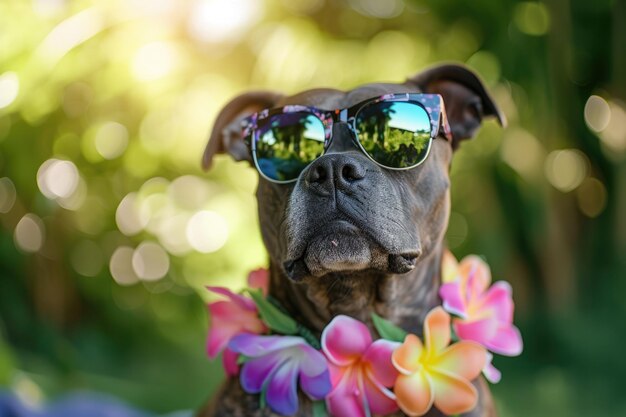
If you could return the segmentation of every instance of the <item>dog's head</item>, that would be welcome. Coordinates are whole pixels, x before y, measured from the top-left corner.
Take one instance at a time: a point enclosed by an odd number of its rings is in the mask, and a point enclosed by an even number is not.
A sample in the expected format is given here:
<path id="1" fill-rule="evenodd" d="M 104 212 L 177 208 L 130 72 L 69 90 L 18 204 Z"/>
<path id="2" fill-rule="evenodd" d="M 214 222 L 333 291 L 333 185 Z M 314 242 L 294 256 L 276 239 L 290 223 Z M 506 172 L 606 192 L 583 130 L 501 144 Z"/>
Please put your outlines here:
<path id="1" fill-rule="evenodd" d="M 314 89 L 290 96 L 272 92 L 251 92 L 237 97 L 225 106 L 218 116 L 203 158 L 203 166 L 208 169 L 215 154 L 228 153 L 237 160 L 253 161 L 250 152 L 242 137 L 241 121 L 245 116 L 263 109 L 294 105 L 312 106 L 328 110 L 346 108 L 367 99 L 391 93 L 437 93 L 443 97 L 452 134 L 451 140 L 433 140 L 429 156 L 420 166 L 406 170 L 390 170 L 377 165 L 357 147 L 353 139 L 354 132 L 345 123 L 333 125 L 332 140 L 326 152 L 303 170 L 295 182 L 288 184 L 276 184 L 260 176 L 257 194 L 262 233 L 273 265 L 280 267 L 292 281 L 314 280 L 327 275 L 359 276 L 363 271 L 374 271 L 379 274 L 401 274 L 412 270 L 424 255 L 430 253 L 441 244 L 449 215 L 449 168 L 452 155 L 460 141 L 475 135 L 484 117 L 495 116 L 502 125 L 504 118 L 476 75 L 464 67 L 456 65 L 444 65 L 427 70 L 400 84 L 368 84 L 347 92 L 330 89 Z"/>

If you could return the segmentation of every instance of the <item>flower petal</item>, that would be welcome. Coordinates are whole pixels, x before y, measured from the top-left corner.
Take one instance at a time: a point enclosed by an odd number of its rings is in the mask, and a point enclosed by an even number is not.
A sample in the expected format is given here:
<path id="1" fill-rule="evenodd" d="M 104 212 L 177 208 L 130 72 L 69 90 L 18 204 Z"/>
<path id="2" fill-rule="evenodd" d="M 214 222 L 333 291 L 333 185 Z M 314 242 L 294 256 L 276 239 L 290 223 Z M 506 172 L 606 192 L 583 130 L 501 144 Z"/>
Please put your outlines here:
<path id="1" fill-rule="evenodd" d="M 430 410 L 434 401 L 434 396 L 431 384 L 423 369 L 411 375 L 400 375 L 397 380 L 394 389 L 398 405 L 403 412 L 410 416 L 422 416 Z"/>
<path id="2" fill-rule="evenodd" d="M 424 325 L 424 333 L 425 345 L 429 355 L 433 355 L 442 350 L 449 345 L 451 336 L 450 327 L 450 316 L 440 307 L 436 307 L 427 314 Z"/>
<path id="3" fill-rule="evenodd" d="M 514 306 L 512 298 L 512 290 L 510 284 L 504 281 L 495 282 L 484 295 L 478 308 L 477 314 L 481 316 L 484 315 L 495 317 L 499 321 L 510 323 L 513 321 L 513 314 Z"/>
<path id="4" fill-rule="evenodd" d="M 341 367 L 336 365 L 329 361 L 327 362 L 328 366 L 331 380 L 331 385 L 334 387 L 339 384 L 344 377 L 347 372 L 350 372 L 351 368 L 349 367 Z"/>
<path id="5" fill-rule="evenodd" d="M 491 273 L 488 264 L 481 258 L 475 255 L 469 255 L 462 259 L 459 265 L 459 274 L 467 279 L 468 295 L 473 298 L 484 292 L 488 287 L 491 281 Z"/>
<path id="6" fill-rule="evenodd" d="M 393 386 L 398 375 L 398 371 L 394 367 L 392 360 L 392 355 L 395 349 L 396 349 L 402 345 L 400 343 L 379 339 L 372 343 L 363 356 L 361 360 L 368 365 L 368 374 L 379 383 L 386 387 L 391 387 Z"/>
<path id="7" fill-rule="evenodd" d="M 496 334 L 489 340 L 485 346 L 490 350 L 495 353 L 507 356 L 518 356 L 523 350 L 523 344 L 520 332 L 514 325 L 508 324 L 501 324 L 497 329 Z"/>
<path id="8" fill-rule="evenodd" d="M 328 363 L 325 356 L 319 351 L 307 344 L 299 345 L 300 355 L 299 363 L 300 371 L 310 377 L 316 376 L 328 370 Z"/>
<path id="9" fill-rule="evenodd" d="M 398 410 L 398 407 L 395 395 L 388 389 L 376 383 L 376 382 L 365 376 L 363 379 L 363 390 L 372 413 L 378 415 L 386 415 Z"/>
<path id="10" fill-rule="evenodd" d="M 458 276 L 458 262 L 454 256 L 449 250 L 445 250 L 442 257 L 442 265 L 441 269 L 442 277 L 442 281 L 444 284 L 456 281 Z"/>
<path id="11" fill-rule="evenodd" d="M 244 391 L 248 393 L 255 394 L 260 392 L 268 379 L 279 365 L 288 360 L 288 358 L 277 353 L 249 360 L 243 364 L 240 376 L 240 382 Z"/>
<path id="12" fill-rule="evenodd" d="M 230 290 L 224 287 L 212 286 L 205 287 L 210 291 L 214 293 L 225 297 L 243 309 L 246 309 L 252 311 L 256 311 L 257 309 L 255 303 L 250 298 L 234 293 Z"/>
<path id="13" fill-rule="evenodd" d="M 345 315 L 339 315 L 334 318 L 326 327 L 323 331 L 321 339 L 322 350 L 330 361 L 340 366 L 345 366 L 359 359 L 365 352 L 372 342 L 371 334 L 366 326 L 361 322 Z"/>
<path id="14" fill-rule="evenodd" d="M 424 349 L 420 339 L 416 335 L 408 334 L 405 339 L 404 343 L 393 352 L 392 357 L 392 363 L 397 370 L 402 374 L 409 375 L 415 372 L 420 366 L 419 360 L 424 353 Z"/>
<path id="15" fill-rule="evenodd" d="M 242 328 L 248 328 L 252 331 L 264 331 L 266 328 L 258 317 L 257 310 L 250 310 L 243 308 L 239 304 L 228 301 L 218 301 L 208 305 L 211 316 L 212 326 L 217 322 L 222 323 L 224 322 L 237 325 Z"/>
<path id="16" fill-rule="evenodd" d="M 283 351 L 288 348 L 300 345 L 306 345 L 306 342 L 301 337 L 287 336 L 262 336 L 244 333 L 236 336 L 229 342 L 228 347 L 235 352 L 242 354 L 249 357 L 257 357 L 264 356 L 275 351 Z"/>
<path id="17" fill-rule="evenodd" d="M 223 352 L 222 356 L 222 360 L 225 371 L 227 376 L 234 376 L 238 374 L 239 370 L 238 359 L 239 355 L 226 347 Z"/>
<path id="18" fill-rule="evenodd" d="M 230 319 L 242 311 L 232 303 L 225 301 L 219 301 L 212 303 L 208 306 L 210 315 L 210 325 L 207 340 L 207 354 L 212 360 L 223 350 L 231 338 L 242 330 L 239 324 Z"/>
<path id="19" fill-rule="evenodd" d="M 484 347 L 474 342 L 462 341 L 454 344 L 448 347 L 437 357 L 431 359 L 429 369 L 433 368 L 437 370 L 456 375 L 468 380 L 472 380 L 478 376 L 485 365 L 487 358 L 487 352 Z"/>
<path id="20" fill-rule="evenodd" d="M 275 372 L 270 376 L 265 393 L 265 396 L 268 406 L 275 412 L 282 415 L 292 415 L 296 413 L 298 409 L 297 382 L 298 367 L 296 361 L 288 361 L 281 364 Z"/>
<path id="21" fill-rule="evenodd" d="M 501 378 L 501 373 L 492 363 L 493 356 L 489 352 L 487 355 L 487 362 L 485 366 L 482 371 L 483 374 L 488 381 L 494 384 L 500 382 Z"/>
<path id="22" fill-rule="evenodd" d="M 300 375 L 300 384 L 302 391 L 306 393 L 312 400 L 320 400 L 326 397 L 332 388 L 329 371 L 327 370 L 316 376 L 308 376 L 301 372 Z"/>
<path id="23" fill-rule="evenodd" d="M 442 372 L 433 371 L 429 373 L 434 392 L 434 405 L 445 414 L 450 415 L 463 413 L 471 410 L 476 406 L 478 397 L 477 391 L 471 383 L 461 378 Z"/>
<path id="24" fill-rule="evenodd" d="M 326 402 L 329 413 L 334 417 L 366 417 L 363 405 L 364 398 L 357 385 L 357 373 L 353 371 L 349 370 L 343 373 L 343 377 L 333 388 L 330 394 L 327 395 Z"/>
<path id="25" fill-rule="evenodd" d="M 253 271 L 249 273 L 247 281 L 250 288 L 257 289 L 261 289 L 265 297 L 268 293 L 269 285 L 269 270 L 261 268 Z"/>
<path id="26" fill-rule="evenodd" d="M 210 325 L 207 343 L 207 352 L 210 358 L 214 358 L 221 352 L 232 337 L 238 333 L 244 332 L 257 333 L 261 333 L 265 331 L 266 327 L 258 317 L 256 311 L 251 311 L 246 309 L 242 309 L 239 305 L 229 301 L 218 301 L 208 305 L 210 316 Z"/>
<path id="27" fill-rule="evenodd" d="M 456 319 L 453 322 L 454 329 L 459 339 L 474 341 L 486 347 L 491 350 L 489 346 L 489 343 L 496 334 L 498 330 L 499 324 L 495 318 L 486 318 L 486 319 L 475 321 L 467 321 Z"/>
<path id="28" fill-rule="evenodd" d="M 467 308 L 465 304 L 459 282 L 445 283 L 440 288 L 439 295 L 443 302 L 443 308 L 450 313 L 465 318 L 467 314 Z"/>

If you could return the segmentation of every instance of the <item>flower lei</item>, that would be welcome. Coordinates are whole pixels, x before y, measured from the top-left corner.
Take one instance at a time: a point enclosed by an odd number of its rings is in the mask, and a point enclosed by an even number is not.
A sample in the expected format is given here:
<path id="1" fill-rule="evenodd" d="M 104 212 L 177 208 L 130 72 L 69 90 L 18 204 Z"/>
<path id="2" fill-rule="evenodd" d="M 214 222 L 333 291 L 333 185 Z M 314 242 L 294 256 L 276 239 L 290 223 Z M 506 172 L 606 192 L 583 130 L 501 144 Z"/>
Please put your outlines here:
<path id="1" fill-rule="evenodd" d="M 488 265 L 477 256 L 467 256 L 459 264 L 451 253 L 446 252 L 443 259 L 440 296 L 444 304 L 428 312 L 424 324 L 424 341 L 373 313 L 372 320 L 380 338 L 374 341 L 365 323 L 344 315 L 337 316 L 325 327 L 319 341 L 310 331 L 290 317 L 274 299 L 267 295 L 268 275 L 266 270 L 253 271 L 248 278 L 250 288 L 241 295 L 220 287 L 207 287 L 211 291 L 227 299 L 209 304 L 211 323 L 207 343 L 208 356 L 214 360 L 220 352 L 228 376 L 239 376 L 243 391 L 252 394 L 260 394 L 260 405 L 282 415 L 294 415 L 298 409 L 298 386 L 314 403 L 314 416 L 364 417 L 389 414 L 401 410 L 409 416 L 423 416 L 434 406 L 445 414 L 452 415 L 471 411 L 477 404 L 478 394 L 471 382 L 482 372 L 491 383 L 498 383 L 502 374 L 491 364 L 492 352 L 508 356 L 518 356 L 522 350 L 522 340 L 519 331 L 513 324 L 513 306 L 511 286 L 502 280 L 490 286 L 491 276 Z M 452 330 L 456 336 L 452 343 Z"/>

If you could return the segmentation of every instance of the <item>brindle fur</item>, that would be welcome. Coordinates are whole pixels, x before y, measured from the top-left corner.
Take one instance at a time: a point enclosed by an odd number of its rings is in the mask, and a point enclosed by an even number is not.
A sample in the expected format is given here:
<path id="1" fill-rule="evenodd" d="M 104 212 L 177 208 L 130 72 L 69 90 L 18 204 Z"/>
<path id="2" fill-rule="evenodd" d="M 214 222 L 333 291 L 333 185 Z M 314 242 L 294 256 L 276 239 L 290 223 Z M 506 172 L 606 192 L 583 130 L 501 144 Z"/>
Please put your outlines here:
<path id="1" fill-rule="evenodd" d="M 219 115 L 204 157 L 205 168 L 209 166 L 214 153 L 228 152 L 236 159 L 250 159 L 239 134 L 238 119 L 262 108 L 295 104 L 310 105 L 328 109 L 342 108 L 385 93 L 412 92 L 435 92 L 443 95 L 454 137 L 452 144 L 440 139 L 435 140 L 429 157 L 420 167 L 406 171 L 385 170 L 368 160 L 352 144 L 350 131 L 342 124 L 334 126 L 332 145 L 326 160 L 339 164 L 335 159 L 349 160 L 360 173 L 358 180 L 341 186 L 342 177 L 321 184 L 306 180 L 315 163 L 302 173 L 297 183 L 289 185 L 277 185 L 260 178 L 257 194 L 261 232 L 270 257 L 270 292 L 296 319 L 310 327 L 318 336 L 329 321 L 336 315 L 345 314 L 365 322 L 373 333 L 370 313 L 375 312 L 411 332 L 421 335 L 424 318 L 428 311 L 439 304 L 440 269 L 444 236 L 450 211 L 449 168 L 453 152 L 460 140 L 473 136 L 484 116 L 495 116 L 503 123 L 502 116 L 476 76 L 464 67 L 448 65 L 433 68 L 400 84 L 369 84 L 348 92 L 328 89 L 311 90 L 289 97 L 267 92 L 248 93 L 232 100 Z M 237 378 L 229 378 L 209 406 L 198 412 L 201 417 L 276 416 L 267 409 L 259 409 L 258 396 L 244 393 Z M 473 382 L 479 392 L 479 404 L 467 417 L 496 417 L 490 390 L 481 377 Z M 333 226 L 339 217 L 359 229 L 347 237 L 343 231 L 328 235 L 327 225 Z M 415 255 L 407 273 L 397 273 L 391 257 L 400 254 Z M 300 393 L 300 406 L 297 416 L 312 416 L 311 400 Z M 306 273 L 290 274 L 286 272 L 285 261 L 298 261 Z M 339 248 L 333 237 L 333 247 L 326 241 L 333 236 L 341 236 Z M 443 415 L 434 407 L 426 416 L 433 417 Z M 363 266 L 363 255 L 370 261 Z M 393 416 L 404 416 L 401 411 Z"/>

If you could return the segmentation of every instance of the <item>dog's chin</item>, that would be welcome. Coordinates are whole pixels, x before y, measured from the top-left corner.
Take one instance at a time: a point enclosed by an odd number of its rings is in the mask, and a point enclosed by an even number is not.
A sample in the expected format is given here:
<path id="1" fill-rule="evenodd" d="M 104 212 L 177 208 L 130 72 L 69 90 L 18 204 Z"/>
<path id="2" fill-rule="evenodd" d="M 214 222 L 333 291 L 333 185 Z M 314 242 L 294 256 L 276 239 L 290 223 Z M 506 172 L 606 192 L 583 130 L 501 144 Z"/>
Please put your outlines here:
<path id="1" fill-rule="evenodd" d="M 369 271 L 374 270 L 384 273 L 400 274 L 409 272 L 414 268 L 420 251 L 408 251 L 401 254 L 391 254 L 366 235 L 355 228 L 349 227 L 336 230 L 328 231 L 311 239 L 300 257 L 284 262 L 284 268 L 289 278 L 295 281 L 301 281 L 307 278 L 318 278 L 329 274 L 338 275 L 345 274 L 346 276 L 355 277 L 359 271 Z"/>

